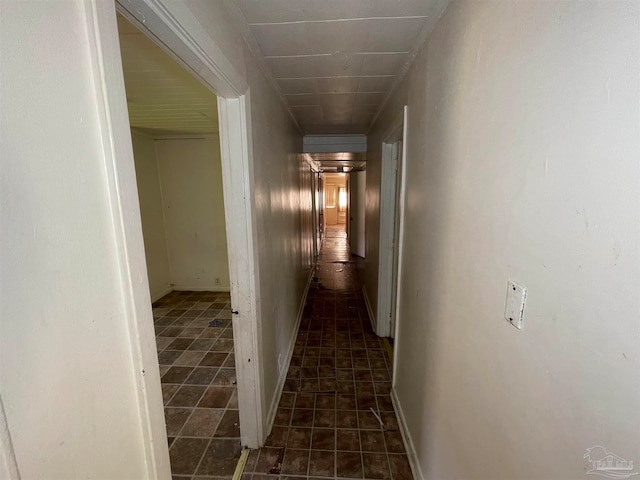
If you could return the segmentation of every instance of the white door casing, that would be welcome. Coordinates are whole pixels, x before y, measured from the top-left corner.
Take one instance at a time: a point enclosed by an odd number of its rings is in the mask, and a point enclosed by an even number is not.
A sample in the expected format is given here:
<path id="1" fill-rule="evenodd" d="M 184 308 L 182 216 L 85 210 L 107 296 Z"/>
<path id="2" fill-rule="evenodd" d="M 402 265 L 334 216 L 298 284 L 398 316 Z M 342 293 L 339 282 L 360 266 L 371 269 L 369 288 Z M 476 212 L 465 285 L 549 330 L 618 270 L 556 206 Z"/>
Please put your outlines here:
<path id="1" fill-rule="evenodd" d="M 380 243 L 378 273 L 378 299 L 376 315 L 376 333 L 380 336 L 385 337 L 396 336 L 397 322 L 393 322 L 391 318 L 397 318 L 397 313 L 399 309 L 398 293 L 401 287 L 402 241 L 404 226 L 405 179 L 406 147 L 407 107 L 405 106 L 383 137 L 382 150 L 382 159 L 379 239 Z"/>
<path id="2" fill-rule="evenodd" d="M 117 0 L 117 10 L 139 28 L 218 96 L 219 123 L 221 143 L 221 152 L 231 291 L 233 313 L 233 326 L 235 341 L 237 380 L 242 444 L 255 449 L 263 442 L 265 417 L 262 393 L 262 376 L 259 337 L 259 321 L 257 305 L 259 294 L 256 280 L 258 265 L 254 250 L 255 238 L 252 192 L 250 109 L 248 86 L 245 81 L 211 39 L 183 2 L 173 2 L 165 0 Z M 119 120 L 119 127 L 127 131 L 129 154 L 115 160 L 133 171 L 133 160 L 127 114 Z M 164 416 L 160 399 L 160 412 L 154 412 L 155 418 L 159 417 L 162 430 L 155 433 L 147 444 L 165 443 Z M 126 193 L 130 208 L 139 209 L 137 202 L 137 189 L 134 175 Z M 136 285 L 137 302 L 148 302 L 148 287 Z M 145 258 L 141 238 L 139 244 L 127 244 L 127 250 Z M 116 107 L 126 113 L 126 100 L 124 92 Z M 113 2 L 96 2 L 103 8 L 115 9 Z M 155 336 L 141 340 L 155 347 Z M 146 403 L 142 408 L 157 409 L 155 404 Z M 137 274 L 146 278 L 146 265 Z M 114 17 L 112 34 L 118 36 Z M 141 339 L 131 337 L 133 348 Z M 123 76 L 118 52 L 119 76 Z M 118 88 L 125 88 L 121 78 Z M 138 217 L 138 224 L 131 228 L 141 229 Z M 157 370 L 157 353 L 153 353 Z M 148 316 L 152 332 L 152 317 Z"/>

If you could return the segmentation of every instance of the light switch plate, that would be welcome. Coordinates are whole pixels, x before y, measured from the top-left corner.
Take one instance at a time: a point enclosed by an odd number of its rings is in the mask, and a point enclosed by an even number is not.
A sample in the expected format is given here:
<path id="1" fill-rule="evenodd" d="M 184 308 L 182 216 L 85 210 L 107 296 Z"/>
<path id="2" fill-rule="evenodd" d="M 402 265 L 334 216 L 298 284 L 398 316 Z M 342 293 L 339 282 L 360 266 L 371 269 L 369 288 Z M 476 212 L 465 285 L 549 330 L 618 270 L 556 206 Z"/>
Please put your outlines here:
<path id="1" fill-rule="evenodd" d="M 515 327 L 521 329 L 522 327 L 524 311 L 526 299 L 526 287 L 521 286 L 509 280 L 506 299 L 505 314 L 504 313 L 505 319 Z"/>

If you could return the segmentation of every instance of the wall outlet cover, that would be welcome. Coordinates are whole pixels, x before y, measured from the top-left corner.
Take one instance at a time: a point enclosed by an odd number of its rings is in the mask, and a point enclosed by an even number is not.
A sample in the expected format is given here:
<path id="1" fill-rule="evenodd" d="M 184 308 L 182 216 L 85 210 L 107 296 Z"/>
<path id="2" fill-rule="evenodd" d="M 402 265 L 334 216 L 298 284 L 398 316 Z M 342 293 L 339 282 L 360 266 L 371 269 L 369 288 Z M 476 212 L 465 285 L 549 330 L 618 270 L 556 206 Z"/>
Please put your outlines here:
<path id="1" fill-rule="evenodd" d="M 508 281 L 508 286 L 506 298 L 505 312 L 504 316 L 507 321 L 516 328 L 521 329 L 523 322 L 523 318 L 527 292 L 526 287 L 519 285 L 512 281 Z"/>

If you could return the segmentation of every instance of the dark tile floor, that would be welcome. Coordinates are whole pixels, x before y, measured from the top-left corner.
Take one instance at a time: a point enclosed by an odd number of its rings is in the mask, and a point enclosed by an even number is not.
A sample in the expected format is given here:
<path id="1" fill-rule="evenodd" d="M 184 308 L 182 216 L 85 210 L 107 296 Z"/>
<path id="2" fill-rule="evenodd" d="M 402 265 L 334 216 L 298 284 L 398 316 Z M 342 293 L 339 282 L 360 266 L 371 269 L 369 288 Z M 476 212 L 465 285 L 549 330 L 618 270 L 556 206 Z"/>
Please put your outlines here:
<path id="1" fill-rule="evenodd" d="M 154 303 L 153 307 L 156 336 L 165 409 L 165 417 L 173 479 L 178 480 L 215 479 L 232 479 L 241 451 L 239 425 L 233 336 L 231 322 L 230 298 L 228 293 L 200 292 L 173 292 Z"/>
<path id="2" fill-rule="evenodd" d="M 361 290 L 358 271 L 362 265 L 362 261 L 350 256 L 344 230 L 329 227 L 319 259 L 317 278 L 309 292 L 290 368 L 272 432 L 263 449 L 251 451 L 242 480 L 295 479 L 378 479 L 411 480 L 412 476 L 390 396 L 391 382 L 390 365 L 381 341 L 373 332 Z"/>

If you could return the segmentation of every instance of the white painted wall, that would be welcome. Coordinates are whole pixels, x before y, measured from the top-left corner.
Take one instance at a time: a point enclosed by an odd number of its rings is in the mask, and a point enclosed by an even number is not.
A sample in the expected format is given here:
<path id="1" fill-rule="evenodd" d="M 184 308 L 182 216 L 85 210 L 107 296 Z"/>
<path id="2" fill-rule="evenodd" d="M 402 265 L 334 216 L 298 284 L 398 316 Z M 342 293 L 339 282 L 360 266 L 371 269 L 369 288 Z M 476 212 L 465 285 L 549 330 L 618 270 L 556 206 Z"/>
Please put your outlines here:
<path id="1" fill-rule="evenodd" d="M 350 245 L 352 253 L 361 257 L 365 257 L 365 212 L 366 190 L 366 171 L 350 172 L 349 194 L 350 196 L 350 216 L 351 220 L 350 237 Z"/>
<path id="2" fill-rule="evenodd" d="M 419 479 L 497 479 L 586 478 L 585 449 L 599 444 L 636 464 L 640 461 L 640 322 L 640 251 L 640 109 L 640 61 L 639 6 L 637 2 L 477 2 L 453 2 L 414 62 L 405 81 L 371 132 L 367 185 L 367 232 L 375 232 L 379 187 L 380 136 L 406 101 L 408 107 L 407 196 L 401 305 L 397 343 L 396 393 L 420 470 Z M 503 319 L 507 278 L 529 287 L 523 330 L 516 330 Z M 367 237 L 367 261 L 375 252 L 375 234 Z M 371 297 L 377 281 L 368 266 L 367 288 Z"/>
<path id="3" fill-rule="evenodd" d="M 158 373 L 148 372 L 146 381 L 138 369 L 140 349 L 131 350 L 129 321 L 148 322 L 140 334 L 152 331 L 150 306 L 137 320 L 126 306 L 113 213 L 109 195 L 107 143 L 99 108 L 102 98 L 91 61 L 98 61 L 85 11 L 89 3 L 71 0 L 63 2 L 0 2 L 1 89 L 0 172 L 0 390 L 22 480 L 117 479 L 151 478 L 154 467 L 145 463 L 145 438 L 159 423 L 141 418 L 142 407 L 151 403 L 162 412 Z M 156 460 L 159 472 L 168 474 L 167 444 L 149 447 L 165 454 Z M 117 35 L 106 35 L 105 40 L 117 48 Z M 157 369 L 157 359 L 144 366 Z M 146 288 L 145 277 L 134 280 Z M 109 19 L 115 33 L 115 13 Z M 135 218 L 138 214 L 135 208 L 126 218 Z M 146 387 L 149 398 L 138 397 Z M 124 108 L 124 93 L 117 97 Z"/>
<path id="4" fill-rule="evenodd" d="M 136 175 L 140 205 L 147 268 L 152 302 L 173 290 L 172 284 L 162 197 L 154 139 L 148 135 L 132 131 L 133 152 L 135 161 Z"/>
<path id="5" fill-rule="evenodd" d="M 300 170 L 306 168 L 306 162 L 301 158 L 302 139 L 288 113 L 257 65 L 247 62 L 247 80 L 251 89 L 251 110 L 253 169 L 253 187 L 256 218 L 256 234 L 255 245 L 259 260 L 259 271 L 260 321 L 263 370 L 264 376 L 263 393 L 269 413 L 265 422 L 272 420 L 284 382 L 297 330 L 302 299 L 309 277 L 312 261 L 311 251 L 304 245 L 309 245 L 313 234 L 310 221 L 302 222 L 301 216 L 311 217 L 310 189 L 300 181 Z"/>
<path id="6" fill-rule="evenodd" d="M 133 131 L 133 142 L 146 256 L 152 300 L 156 300 L 172 290 L 229 291 L 230 287 L 223 194 L 219 138 L 217 134 L 209 135 L 156 138 Z"/>
<path id="7" fill-rule="evenodd" d="M 161 190 L 171 274 L 171 283 L 174 290 L 206 290 L 229 291 L 229 272 L 220 158 L 220 147 L 218 134 L 205 137 L 188 138 L 156 139 L 155 145 Z"/>
<path id="8" fill-rule="evenodd" d="M 345 224 L 346 218 L 346 212 L 339 212 L 339 187 L 346 187 L 346 175 L 342 173 L 323 173 L 324 181 L 324 215 L 325 225 L 332 226 L 339 224 Z"/>

